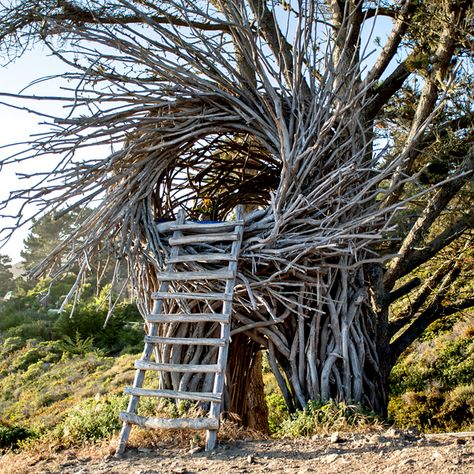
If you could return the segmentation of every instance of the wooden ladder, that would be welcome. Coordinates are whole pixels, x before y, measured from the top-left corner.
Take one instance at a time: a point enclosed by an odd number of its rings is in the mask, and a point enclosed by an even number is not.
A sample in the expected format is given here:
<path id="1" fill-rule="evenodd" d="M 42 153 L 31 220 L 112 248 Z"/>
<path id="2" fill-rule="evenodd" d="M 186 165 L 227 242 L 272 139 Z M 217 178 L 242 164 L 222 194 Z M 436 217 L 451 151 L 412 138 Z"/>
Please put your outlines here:
<path id="1" fill-rule="evenodd" d="M 154 302 L 152 313 L 146 318 L 148 330 L 144 340 L 145 346 L 140 360 L 135 361 L 136 371 L 133 386 L 125 388 L 125 393 L 131 395 L 127 410 L 119 415 L 123 425 L 119 438 L 116 454 L 121 455 L 126 448 L 132 425 L 155 429 L 184 429 L 207 430 L 206 439 L 206 450 L 211 450 L 215 448 L 223 395 L 225 373 L 230 337 L 230 321 L 238 258 L 243 234 L 242 206 L 237 206 L 236 211 L 236 221 L 213 223 L 184 222 L 184 213 L 180 214 L 175 222 L 168 225 L 168 229 L 174 233 L 169 240 L 170 250 L 166 271 L 157 275 L 160 283 L 159 291 L 151 295 Z M 150 397 L 181 400 L 188 400 L 205 403 L 209 407 L 207 416 L 192 418 L 163 418 L 139 416 L 137 412 L 140 397 Z M 162 374 L 168 372 L 213 374 L 213 392 L 193 392 L 181 390 L 155 389 L 143 388 L 146 371 L 154 371 Z M 157 348 L 160 344 L 162 349 L 167 346 L 181 345 L 194 346 L 203 345 L 217 347 L 217 361 L 213 364 L 179 364 L 158 362 Z M 220 337 L 216 338 L 164 337 L 159 335 L 159 325 L 167 323 L 202 323 L 205 322 L 220 324 Z M 173 291 L 172 283 L 182 283 L 178 288 L 183 289 L 183 282 L 218 280 L 225 283 L 225 289 L 223 293 Z M 213 309 L 206 312 L 174 312 L 168 315 L 163 309 L 167 307 L 179 307 L 178 301 L 189 301 L 197 299 Z M 212 264 L 212 270 L 200 271 L 180 271 L 179 267 L 188 262 L 198 262 L 203 265 Z M 207 244 L 218 244 L 218 252 L 216 248 Z M 151 361 L 153 353 L 157 361 Z"/>

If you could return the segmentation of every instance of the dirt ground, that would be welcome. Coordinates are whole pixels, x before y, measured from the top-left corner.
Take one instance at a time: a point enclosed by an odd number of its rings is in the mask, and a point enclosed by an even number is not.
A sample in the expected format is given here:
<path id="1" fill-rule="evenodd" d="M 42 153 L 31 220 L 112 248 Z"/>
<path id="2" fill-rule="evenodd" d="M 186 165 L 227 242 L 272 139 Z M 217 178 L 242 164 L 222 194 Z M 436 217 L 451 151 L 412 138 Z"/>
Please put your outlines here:
<path id="1" fill-rule="evenodd" d="M 320 474 L 335 473 L 452 473 L 474 473 L 474 433 L 462 435 L 417 435 L 390 429 L 388 431 L 353 435 L 334 433 L 330 436 L 318 436 L 288 440 L 254 440 L 248 439 L 221 442 L 214 452 L 195 451 L 200 448 L 171 447 L 169 443 L 150 448 L 128 449 L 121 459 L 111 455 L 112 449 L 105 446 L 98 446 L 74 450 L 70 449 L 57 452 L 43 452 L 3 455 L 0 459 L 0 473 L 5 474 L 39 473 L 44 474 L 175 474 L 206 472 L 222 474 L 229 473 L 316 473 Z"/>

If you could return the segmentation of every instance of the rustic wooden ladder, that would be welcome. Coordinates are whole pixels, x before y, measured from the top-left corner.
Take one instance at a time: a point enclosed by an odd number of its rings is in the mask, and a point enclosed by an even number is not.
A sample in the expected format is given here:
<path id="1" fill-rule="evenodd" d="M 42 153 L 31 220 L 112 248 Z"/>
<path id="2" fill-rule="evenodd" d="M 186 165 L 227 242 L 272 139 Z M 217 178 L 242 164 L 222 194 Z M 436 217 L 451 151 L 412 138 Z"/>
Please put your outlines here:
<path id="1" fill-rule="evenodd" d="M 207 430 L 206 441 L 206 450 L 211 450 L 215 448 L 223 395 L 225 373 L 230 337 L 230 321 L 238 258 L 243 234 L 242 206 L 237 206 L 236 211 L 236 221 L 209 223 L 185 222 L 183 213 L 167 228 L 174 232 L 169 242 L 171 248 L 166 271 L 158 274 L 160 284 L 159 291 L 151 295 L 154 301 L 152 313 L 146 318 L 148 330 L 141 359 L 135 362 L 136 373 L 132 387 L 126 387 L 125 392 L 131 397 L 126 411 L 120 414 L 123 425 L 119 438 L 116 454 L 121 455 L 126 448 L 132 425 L 155 429 L 186 429 Z M 163 418 L 138 416 L 137 411 L 140 397 L 149 397 L 210 402 L 208 416 L 197 418 Z M 214 373 L 213 388 L 212 392 L 192 392 L 180 390 L 152 389 L 143 388 L 145 374 L 147 370 L 162 372 L 199 373 L 205 374 Z M 218 352 L 216 364 L 178 364 L 153 362 L 151 358 L 159 344 L 164 345 L 200 345 L 215 346 Z M 187 338 L 159 336 L 159 323 L 194 323 L 211 322 L 220 324 L 220 338 Z M 222 308 L 220 312 L 197 313 L 179 313 L 167 314 L 163 312 L 165 300 L 199 300 L 212 303 L 214 308 Z M 202 280 L 218 280 L 225 283 L 225 292 L 219 293 L 173 292 L 169 285 L 173 282 L 187 282 Z M 208 271 L 179 271 L 175 266 L 190 261 L 216 264 L 222 267 Z M 209 252 L 207 243 L 219 243 L 220 252 Z M 226 244 L 228 251 L 222 252 L 222 244 Z M 186 252 L 184 247 L 193 249 L 193 253 Z"/>

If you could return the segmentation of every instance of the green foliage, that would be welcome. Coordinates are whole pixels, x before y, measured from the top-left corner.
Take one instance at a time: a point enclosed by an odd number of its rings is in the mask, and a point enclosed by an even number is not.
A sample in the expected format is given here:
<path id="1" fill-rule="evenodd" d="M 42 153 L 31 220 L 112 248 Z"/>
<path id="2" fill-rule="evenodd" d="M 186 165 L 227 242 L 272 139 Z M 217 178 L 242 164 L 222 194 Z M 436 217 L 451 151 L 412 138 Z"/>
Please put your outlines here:
<path id="1" fill-rule="evenodd" d="M 72 339 L 78 337 L 83 339 L 92 338 L 96 347 L 110 354 L 138 352 L 142 349 L 143 341 L 143 332 L 142 319 L 138 312 L 135 305 L 125 304 L 120 304 L 116 307 L 112 316 L 104 327 L 106 319 L 107 313 L 106 309 L 98 310 L 94 304 L 80 304 L 76 309 L 72 315 L 66 311 L 57 317 L 54 327 L 56 333 Z"/>
<path id="2" fill-rule="evenodd" d="M 32 340 L 18 347 L 19 339 L 11 338 L 6 340 L 7 345 L 0 345 L 2 351 L 0 355 L 0 412 L 6 420 L 37 427 L 48 432 L 60 423 L 66 411 L 84 399 L 106 394 L 111 395 L 117 392 L 122 392 L 125 385 L 130 385 L 133 378 L 133 356 L 124 356 L 116 358 L 105 357 L 96 350 L 81 356 L 63 352 L 63 341 L 54 341 L 40 342 Z"/>
<path id="3" fill-rule="evenodd" d="M 417 392 L 425 390 L 434 380 L 443 390 L 451 389 L 458 385 L 469 383 L 474 379 L 474 344 L 469 323 L 459 322 L 452 332 L 443 334 L 437 338 L 424 341 L 417 344 L 412 351 L 400 360 L 391 372 L 391 392 L 394 396 L 408 391 L 413 391 Z"/>
<path id="4" fill-rule="evenodd" d="M 60 341 L 60 347 L 63 352 L 68 354 L 75 355 L 83 356 L 89 353 L 94 352 L 100 353 L 101 352 L 94 347 L 94 338 L 90 336 L 84 339 L 82 339 L 80 334 L 77 330 L 74 339 L 69 336 L 64 336 L 62 341 Z"/>
<path id="5" fill-rule="evenodd" d="M 268 421 L 270 433 L 277 433 L 283 422 L 288 419 L 289 415 L 285 400 L 278 386 L 276 379 L 271 371 L 268 355 L 265 351 L 262 358 L 262 367 L 264 387 L 265 398 L 268 410 Z"/>
<path id="6" fill-rule="evenodd" d="M 33 227 L 31 232 L 24 242 L 24 249 L 21 253 L 26 268 L 31 269 L 45 258 L 49 256 L 57 246 L 69 236 L 80 223 L 91 213 L 91 209 L 83 208 L 84 209 L 74 210 L 63 215 L 58 219 L 55 213 L 47 214 L 37 221 L 33 221 Z M 56 266 L 60 266 L 61 262 L 57 260 Z"/>
<path id="7" fill-rule="evenodd" d="M 41 306 L 35 297 L 31 296 L 21 296 L 2 303 L 0 306 L 0 332 L 4 332 L 9 329 L 17 327 L 23 324 L 27 324 L 39 320 L 49 320 L 53 319 L 48 316 L 47 309 Z"/>
<path id="8" fill-rule="evenodd" d="M 31 429 L 16 425 L 13 425 L 2 420 L 0 420 L 0 450 L 5 448 L 9 449 L 13 449 L 18 448 L 21 443 L 26 440 L 32 438 L 37 437 L 37 432 Z"/>
<path id="9" fill-rule="evenodd" d="M 288 419 L 289 416 L 285 400 L 281 393 L 276 393 L 274 392 L 266 395 L 266 401 L 268 409 L 268 421 L 270 433 L 277 433 L 280 429 L 283 422 Z"/>
<path id="10" fill-rule="evenodd" d="M 461 385 L 451 390 L 441 392 L 435 384 L 429 389 L 418 392 L 406 392 L 399 396 L 393 397 L 389 403 L 389 414 L 397 425 L 404 428 L 415 427 L 422 431 L 457 431 L 472 430 L 474 426 L 474 384 Z"/>
<path id="11" fill-rule="evenodd" d="M 474 385 L 474 345 L 472 321 L 458 321 L 450 332 L 443 332 L 436 337 L 432 336 L 415 344 L 411 351 L 401 358 L 393 370 L 391 376 L 391 397 L 388 408 L 389 416 L 401 427 L 415 426 L 424 431 L 435 431 L 471 429 L 474 424 Z"/>
<path id="12" fill-rule="evenodd" d="M 280 429 L 277 434 L 280 436 L 288 436 L 292 437 L 305 436 L 310 436 L 319 432 L 325 432 L 332 430 L 362 428 L 379 425 L 381 421 L 380 417 L 374 413 L 357 404 L 351 404 L 329 400 L 328 402 L 314 401 L 310 401 L 304 409 L 293 414 L 288 419 L 283 422 Z"/>
<path id="13" fill-rule="evenodd" d="M 91 441 L 95 441 L 111 437 L 121 426 L 119 415 L 120 411 L 125 410 L 128 397 L 115 395 L 107 397 L 97 397 L 90 399 L 83 400 L 68 411 L 63 422 L 58 427 L 54 432 L 54 436 L 63 444 L 70 446 L 81 445 Z"/>
<path id="14" fill-rule="evenodd" d="M 58 316 L 56 308 L 60 304 L 61 296 L 67 287 L 67 282 L 61 282 L 51 285 L 46 280 L 42 280 L 26 295 L 13 298 L 9 301 L 0 304 L 0 336 L 7 337 L 18 337 L 25 341 L 29 339 L 36 339 L 45 341 L 60 339 L 67 337 L 73 340 L 77 337 L 83 340 L 92 339 L 95 347 L 111 354 L 139 352 L 142 348 L 143 338 L 142 318 L 134 304 L 120 303 L 114 308 L 114 314 L 110 317 L 106 327 L 104 325 L 107 315 L 107 309 L 98 309 L 96 298 L 85 299 L 78 306 L 72 315 L 68 309 Z M 48 299 L 53 304 L 53 308 L 41 301 L 47 290 L 49 294 Z"/>
<path id="15" fill-rule="evenodd" d="M 4 297 L 7 292 L 13 290 L 15 285 L 13 278 L 13 274 L 11 271 L 11 258 L 6 255 L 0 254 L 0 298 Z"/>

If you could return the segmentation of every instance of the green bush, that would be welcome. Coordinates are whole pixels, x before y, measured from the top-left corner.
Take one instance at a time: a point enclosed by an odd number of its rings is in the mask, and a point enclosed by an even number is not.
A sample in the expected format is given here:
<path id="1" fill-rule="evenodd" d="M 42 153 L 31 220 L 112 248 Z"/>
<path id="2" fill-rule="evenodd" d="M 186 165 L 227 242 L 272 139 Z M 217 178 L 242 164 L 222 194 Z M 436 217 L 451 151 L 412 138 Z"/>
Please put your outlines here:
<path id="1" fill-rule="evenodd" d="M 473 323 L 470 319 L 456 322 L 451 331 L 442 333 L 436 337 L 426 339 L 414 345 L 408 353 L 397 363 L 391 374 L 391 397 L 388 408 L 389 416 L 401 427 L 415 426 L 422 431 L 462 430 L 472 426 L 474 419 L 473 409 L 474 399 L 472 380 L 474 380 L 474 354 Z"/>
<path id="2" fill-rule="evenodd" d="M 283 396 L 279 393 L 274 392 L 266 395 L 266 401 L 268 409 L 268 421 L 270 433 L 274 433 L 278 432 L 281 427 L 283 422 L 288 419 L 289 415 L 285 401 Z"/>
<path id="3" fill-rule="evenodd" d="M 37 436 L 36 432 L 28 428 L 23 427 L 10 424 L 0 420 L 0 449 L 13 449 L 18 447 L 21 443 L 21 442 L 26 440 Z"/>
<path id="4" fill-rule="evenodd" d="M 365 427 L 376 426 L 380 424 L 381 420 L 379 416 L 358 404 L 351 404 L 331 400 L 327 402 L 310 401 L 304 410 L 299 411 L 289 416 L 291 417 L 283 422 L 280 429 L 277 434 L 280 436 L 288 436 L 292 437 L 305 436 L 310 436 L 318 432 L 324 432 L 345 429 L 351 429 Z"/>
<path id="5" fill-rule="evenodd" d="M 76 309 L 72 315 L 67 311 L 61 314 L 57 319 L 54 326 L 56 333 L 62 337 L 66 336 L 73 339 L 78 336 L 83 339 L 93 337 L 94 344 L 97 348 L 102 349 L 108 354 L 117 354 L 126 352 L 125 350 L 136 353 L 143 347 L 143 332 L 142 319 L 138 312 L 135 305 L 125 304 L 118 305 L 115 310 L 113 315 L 109 320 L 106 327 L 104 329 L 107 314 L 107 310 L 97 310 L 95 306 L 91 304 L 89 305 L 81 305 Z"/>
<path id="6" fill-rule="evenodd" d="M 390 400 L 388 408 L 389 415 L 397 425 L 403 428 L 415 427 L 422 431 L 456 431 L 469 430 L 474 427 L 474 384 L 455 387 L 452 391 L 441 391 L 436 387 L 420 392 L 407 392 Z"/>
<path id="7" fill-rule="evenodd" d="M 111 437 L 117 431 L 121 428 L 121 423 L 119 419 L 119 413 L 125 409 L 128 397 L 115 395 L 105 398 L 98 398 L 88 399 L 81 402 L 68 411 L 64 420 L 56 430 L 55 435 L 58 441 L 69 446 L 73 446 L 82 445 L 90 441 L 95 441 Z"/>

